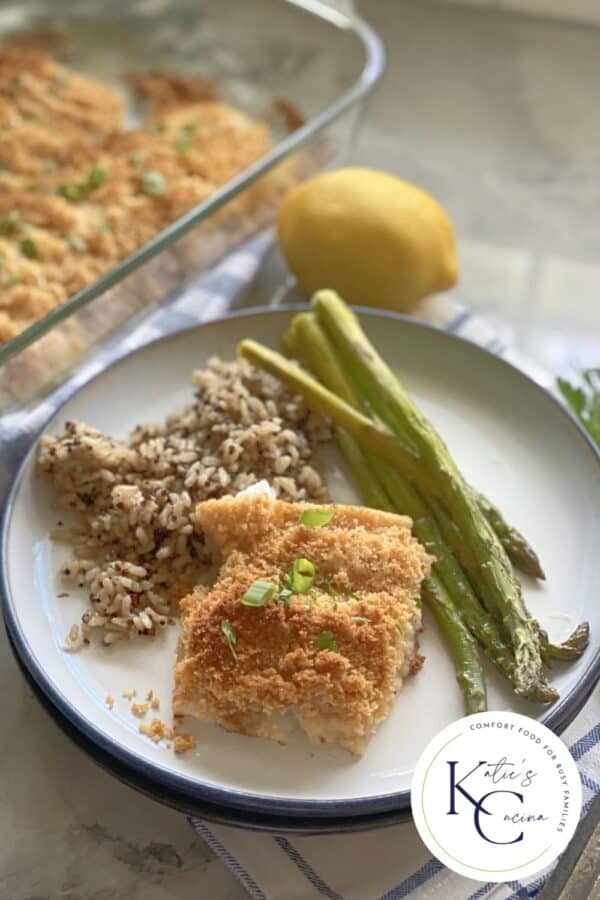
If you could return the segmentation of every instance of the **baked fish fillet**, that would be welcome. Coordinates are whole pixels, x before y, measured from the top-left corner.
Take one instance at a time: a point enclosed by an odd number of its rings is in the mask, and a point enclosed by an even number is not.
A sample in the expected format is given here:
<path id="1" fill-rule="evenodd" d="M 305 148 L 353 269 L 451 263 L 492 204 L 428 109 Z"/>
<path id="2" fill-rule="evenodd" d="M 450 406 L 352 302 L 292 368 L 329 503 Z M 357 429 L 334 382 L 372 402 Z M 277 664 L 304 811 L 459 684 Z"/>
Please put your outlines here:
<path id="1" fill-rule="evenodd" d="M 269 738 L 283 743 L 296 721 L 314 743 L 336 743 L 359 756 L 379 724 L 387 717 L 405 677 L 420 667 L 417 638 L 421 626 L 420 587 L 430 570 L 431 559 L 412 535 L 410 518 L 354 506 L 332 506 L 333 516 L 327 524 L 315 527 L 299 522 L 305 510 L 324 509 L 310 504 L 289 503 L 258 494 L 205 501 L 197 507 L 197 517 L 220 568 L 213 588 L 200 587 L 181 601 L 183 631 L 175 672 L 174 713 L 212 719 L 229 731 Z M 257 580 L 273 586 L 261 606 L 248 606 L 240 601 Z M 315 567 L 311 586 L 293 579 L 294 562 L 304 560 L 299 569 Z M 290 592 L 290 581 L 301 589 Z"/>

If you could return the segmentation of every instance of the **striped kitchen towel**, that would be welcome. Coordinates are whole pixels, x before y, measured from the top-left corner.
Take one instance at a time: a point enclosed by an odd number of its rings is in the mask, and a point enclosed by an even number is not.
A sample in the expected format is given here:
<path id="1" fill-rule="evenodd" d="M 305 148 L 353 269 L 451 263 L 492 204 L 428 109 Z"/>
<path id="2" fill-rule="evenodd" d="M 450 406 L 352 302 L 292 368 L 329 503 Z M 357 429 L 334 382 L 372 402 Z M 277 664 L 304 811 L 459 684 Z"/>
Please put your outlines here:
<path id="1" fill-rule="evenodd" d="M 411 822 L 362 833 L 304 837 L 263 834 L 207 823 L 191 817 L 190 823 L 256 900 L 400 900 L 410 895 L 415 900 L 428 900 L 435 895 L 450 900 L 480 900 L 484 898 L 519 900 L 536 897 L 551 872 L 552 866 L 527 883 L 513 881 L 505 884 L 481 883 L 456 875 L 431 855 Z M 597 688 L 583 710 L 562 737 L 569 747 L 580 771 L 583 790 L 583 816 L 588 811 L 594 798 L 600 791 L 600 689 Z"/>

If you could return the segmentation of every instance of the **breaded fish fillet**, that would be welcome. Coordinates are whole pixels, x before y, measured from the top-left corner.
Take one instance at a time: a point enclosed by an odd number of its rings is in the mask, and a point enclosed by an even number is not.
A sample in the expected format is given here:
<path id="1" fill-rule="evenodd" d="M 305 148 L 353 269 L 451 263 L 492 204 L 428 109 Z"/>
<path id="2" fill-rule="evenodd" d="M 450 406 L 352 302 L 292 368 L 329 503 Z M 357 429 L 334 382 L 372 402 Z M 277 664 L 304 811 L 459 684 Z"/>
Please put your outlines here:
<path id="1" fill-rule="evenodd" d="M 331 521 L 319 528 L 299 523 L 303 511 L 320 507 L 274 500 L 260 494 L 206 501 L 197 507 L 198 521 L 221 566 L 213 588 L 199 588 L 181 602 L 183 631 L 175 673 L 174 713 L 213 719 L 229 731 L 267 737 L 284 743 L 295 718 L 313 743 L 336 742 L 359 756 L 378 725 L 387 717 L 405 676 L 419 667 L 416 636 L 422 625 L 418 598 L 422 581 L 429 574 L 430 558 L 410 533 L 411 519 L 360 507 L 335 506 Z M 315 567 L 311 585 L 295 584 L 302 590 L 289 591 L 291 573 L 298 559 Z M 245 606 L 241 599 L 257 580 L 274 586 L 261 606 Z"/>

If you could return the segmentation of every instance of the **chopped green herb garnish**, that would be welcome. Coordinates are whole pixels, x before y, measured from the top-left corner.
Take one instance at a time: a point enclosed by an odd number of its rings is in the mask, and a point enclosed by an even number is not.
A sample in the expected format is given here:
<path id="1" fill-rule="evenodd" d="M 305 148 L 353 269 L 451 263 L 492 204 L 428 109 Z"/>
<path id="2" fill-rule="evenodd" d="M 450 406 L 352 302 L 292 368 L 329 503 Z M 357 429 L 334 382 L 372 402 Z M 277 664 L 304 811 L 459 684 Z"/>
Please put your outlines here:
<path id="1" fill-rule="evenodd" d="M 313 584 L 315 576 L 315 566 L 310 560 L 303 558 L 298 558 L 293 562 L 291 573 L 291 587 L 294 593 L 302 594 L 308 592 Z"/>
<path id="2" fill-rule="evenodd" d="M 87 251 L 87 245 L 85 241 L 81 238 L 76 236 L 72 236 L 67 239 L 67 242 L 72 249 L 78 252 L 83 253 Z"/>
<path id="3" fill-rule="evenodd" d="M 333 597 L 339 597 L 340 595 L 339 591 L 336 590 L 331 583 L 330 579 L 326 578 L 323 581 L 323 588 L 327 594 Z"/>
<path id="4" fill-rule="evenodd" d="M 236 636 L 228 619 L 223 619 L 221 622 L 221 629 L 233 657 L 237 663 L 238 658 L 235 648 Z"/>
<path id="5" fill-rule="evenodd" d="M 87 197 L 91 191 L 100 186 L 106 180 L 107 174 L 106 169 L 100 165 L 96 164 L 91 167 L 88 178 L 85 182 L 69 183 L 63 184 L 58 187 L 57 192 L 70 201 L 78 201 Z"/>
<path id="6" fill-rule="evenodd" d="M 347 591 L 347 596 L 353 599 L 360 601 L 361 599 L 356 593 L 350 590 Z"/>
<path id="7" fill-rule="evenodd" d="M 369 623 L 370 621 L 369 619 L 363 616 L 358 615 L 352 617 L 353 620 L 359 622 Z"/>
<path id="8" fill-rule="evenodd" d="M 29 238 L 24 238 L 21 242 L 20 246 L 22 253 L 26 256 L 31 259 L 37 258 L 38 254 L 38 250 L 37 246 L 33 240 Z"/>
<path id="9" fill-rule="evenodd" d="M 163 133 L 166 131 L 166 127 L 165 123 L 161 122 L 154 122 L 149 125 L 149 132 L 157 134 Z"/>
<path id="10" fill-rule="evenodd" d="M 303 524 L 315 528 L 321 527 L 329 523 L 335 514 L 335 510 L 331 509 L 308 509 L 302 513 L 299 520 L 299 524 Z"/>
<path id="11" fill-rule="evenodd" d="M 79 201 L 88 195 L 89 191 L 89 187 L 86 183 L 80 182 L 82 183 L 69 183 L 63 184 L 58 187 L 57 192 L 62 195 L 66 199 L 72 201 Z"/>
<path id="12" fill-rule="evenodd" d="M 152 169 L 151 171 L 145 172 L 142 177 L 142 187 L 144 192 L 149 195 L 156 197 L 161 196 L 164 194 L 166 187 L 166 180 L 163 174 Z"/>
<path id="13" fill-rule="evenodd" d="M 262 607 L 266 602 L 275 592 L 277 588 L 274 583 L 261 580 L 256 580 L 249 587 L 240 601 L 243 605 L 251 607 Z"/>
<path id="14" fill-rule="evenodd" d="M 102 165 L 94 164 L 91 169 L 88 180 L 88 183 L 91 189 L 97 188 L 106 181 L 107 174 L 106 170 Z"/>
<path id="15" fill-rule="evenodd" d="M 277 599 L 286 606 L 289 606 L 289 601 L 292 595 L 293 595 L 293 591 L 288 587 L 284 587 L 286 586 L 280 588 L 277 595 Z"/>
<path id="16" fill-rule="evenodd" d="M 58 598 L 65 598 L 70 596 L 71 595 L 67 592 L 62 592 L 57 595 Z"/>
<path id="17" fill-rule="evenodd" d="M 137 167 L 141 166 L 144 161 L 146 157 L 145 151 L 141 149 L 137 149 L 132 153 L 130 158 L 131 164 Z"/>
<path id="18" fill-rule="evenodd" d="M 403 633 L 403 629 L 399 622 L 397 622 L 396 621 L 395 626 L 397 629 L 401 634 Z"/>
<path id="19" fill-rule="evenodd" d="M 8 277 L 5 283 L 5 287 L 11 287 L 21 282 L 21 277 L 15 274 Z"/>
<path id="20" fill-rule="evenodd" d="M 22 226 L 22 218 L 20 214 L 17 210 L 13 210 L 0 219 L 0 235 L 7 235 L 19 230 Z"/>
<path id="21" fill-rule="evenodd" d="M 183 154 L 187 153 L 191 147 L 192 143 L 192 139 L 197 129 L 197 125 L 193 123 L 182 126 L 176 142 L 176 148 L 178 153 Z"/>
<path id="22" fill-rule="evenodd" d="M 315 645 L 319 650 L 328 649 L 333 651 L 337 651 L 337 644 L 334 636 L 332 632 L 328 630 L 324 630 L 314 640 Z"/>

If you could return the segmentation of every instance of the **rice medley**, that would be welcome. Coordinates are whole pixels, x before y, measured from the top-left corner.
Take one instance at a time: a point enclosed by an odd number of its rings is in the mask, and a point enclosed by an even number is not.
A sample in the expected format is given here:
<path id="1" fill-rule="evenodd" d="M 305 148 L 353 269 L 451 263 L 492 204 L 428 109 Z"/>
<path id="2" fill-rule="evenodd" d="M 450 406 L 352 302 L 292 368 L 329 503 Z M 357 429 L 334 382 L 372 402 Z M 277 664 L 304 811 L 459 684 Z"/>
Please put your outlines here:
<path id="1" fill-rule="evenodd" d="M 194 372 L 195 399 L 181 411 L 169 415 L 165 422 L 136 427 L 126 442 L 113 439 L 81 422 L 66 422 L 64 434 L 42 437 L 38 455 L 38 470 L 51 479 L 59 510 L 75 513 L 76 527 L 59 526 L 54 536 L 73 543 L 74 559 L 64 564 L 60 573 L 66 583 L 86 588 L 90 601 L 80 624 L 73 625 L 65 643 L 68 649 L 79 649 L 98 630 L 105 644 L 154 633 L 170 624 L 178 600 L 197 583 L 208 560 L 204 538 L 195 521 L 195 506 L 202 500 L 237 493 L 260 479 L 268 480 L 282 500 L 323 502 L 328 493 L 311 460 L 317 445 L 331 435 L 325 419 L 310 411 L 299 397 L 285 392 L 277 380 L 243 360 L 227 363 L 213 357 L 205 370 Z"/>

